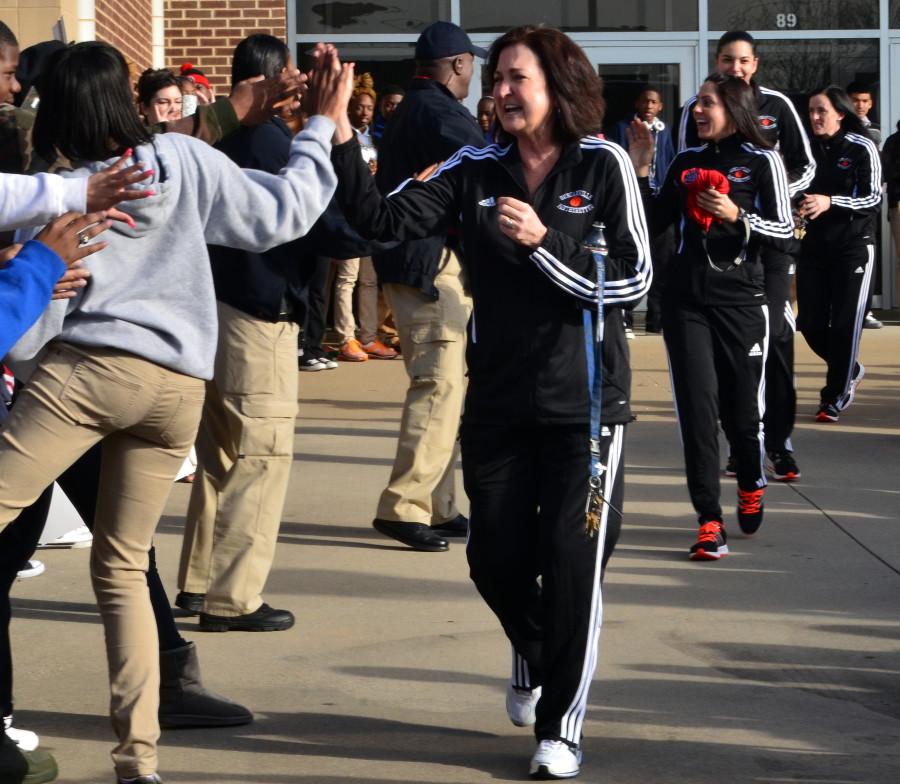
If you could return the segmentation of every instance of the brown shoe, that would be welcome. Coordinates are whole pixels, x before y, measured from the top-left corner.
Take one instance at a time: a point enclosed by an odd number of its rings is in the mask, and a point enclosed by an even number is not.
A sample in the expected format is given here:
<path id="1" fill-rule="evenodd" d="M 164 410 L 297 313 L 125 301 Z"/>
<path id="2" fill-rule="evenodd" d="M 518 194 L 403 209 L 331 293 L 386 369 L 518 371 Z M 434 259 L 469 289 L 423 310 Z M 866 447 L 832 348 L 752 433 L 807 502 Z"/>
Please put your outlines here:
<path id="1" fill-rule="evenodd" d="M 397 351 L 384 345 L 383 343 L 376 339 L 368 343 L 360 345 L 362 349 L 370 358 L 377 359 L 396 359 L 398 355 Z"/>
<path id="2" fill-rule="evenodd" d="M 337 358 L 343 361 L 362 362 L 367 360 L 369 356 L 357 339 L 351 338 L 343 343 Z"/>

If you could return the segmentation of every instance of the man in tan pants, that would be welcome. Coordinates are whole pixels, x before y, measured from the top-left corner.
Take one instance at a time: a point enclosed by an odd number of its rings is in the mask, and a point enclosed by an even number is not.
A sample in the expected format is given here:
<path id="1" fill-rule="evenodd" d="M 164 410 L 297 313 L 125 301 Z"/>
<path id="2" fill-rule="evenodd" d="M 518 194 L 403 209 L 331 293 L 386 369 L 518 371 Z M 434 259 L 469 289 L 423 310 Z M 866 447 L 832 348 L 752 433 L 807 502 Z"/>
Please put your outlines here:
<path id="1" fill-rule="evenodd" d="M 396 456 L 389 484 L 380 497 L 373 526 L 380 532 L 420 551 L 447 551 L 446 536 L 466 535 L 468 520 L 458 512 L 454 497 L 454 473 L 457 435 L 464 396 L 466 328 L 472 308 L 452 236 L 441 236 L 406 242 L 375 257 L 376 270 L 395 320 L 410 382 L 405 401 Z M 379 147 L 378 190 L 391 193 L 402 181 L 451 156 L 460 146 L 483 146 L 483 135 L 472 114 L 460 103 L 468 93 L 476 56 L 485 57 L 487 52 L 473 45 L 463 29 L 449 22 L 437 22 L 424 29 L 415 46 L 416 76 L 404 99 L 387 125 Z"/>
<path id="2" fill-rule="evenodd" d="M 413 288 L 400 284 L 385 284 L 383 292 L 395 316 L 404 361 L 410 382 L 404 403 L 398 447 L 389 483 L 380 497 L 374 526 L 392 537 L 396 529 L 387 523 L 413 524 L 441 529 L 441 523 L 455 522 L 460 516 L 455 501 L 455 465 L 458 452 L 457 437 L 465 389 L 466 328 L 472 309 L 472 298 L 466 291 L 458 256 L 446 249 L 434 283 L 439 293 L 438 299 L 432 300 Z M 417 549 L 448 549 L 435 541 L 434 532 L 430 530 L 431 540 L 404 542 Z"/>
<path id="3" fill-rule="evenodd" d="M 208 248 L 216 294 L 219 331 L 213 379 L 209 383 L 196 445 L 198 465 L 187 516 L 176 606 L 199 614 L 201 631 L 280 631 L 294 626 L 293 613 L 266 605 L 261 596 L 272 565 L 291 471 L 297 401 L 297 321 L 303 318 L 300 266 L 312 251 L 302 238 L 258 254 L 216 246 Z M 279 173 L 289 157 L 293 132 L 279 117 L 255 127 L 244 127 L 217 146 L 241 168 Z M 232 84 L 261 73 L 265 76 L 280 73 L 290 60 L 288 48 L 275 37 L 259 34 L 243 40 L 236 49 L 232 66 Z"/>
<path id="4" fill-rule="evenodd" d="M 290 476 L 297 402 L 297 325 L 289 320 L 271 322 L 256 318 L 219 301 L 219 336 L 214 379 L 209 383 L 197 443 L 198 467 L 189 505 L 178 581 L 181 592 L 175 603 L 187 611 L 201 611 L 200 629 L 210 631 L 244 630 L 275 631 L 290 628 L 295 621 L 290 611 L 272 609 L 260 597 L 271 567 Z"/>

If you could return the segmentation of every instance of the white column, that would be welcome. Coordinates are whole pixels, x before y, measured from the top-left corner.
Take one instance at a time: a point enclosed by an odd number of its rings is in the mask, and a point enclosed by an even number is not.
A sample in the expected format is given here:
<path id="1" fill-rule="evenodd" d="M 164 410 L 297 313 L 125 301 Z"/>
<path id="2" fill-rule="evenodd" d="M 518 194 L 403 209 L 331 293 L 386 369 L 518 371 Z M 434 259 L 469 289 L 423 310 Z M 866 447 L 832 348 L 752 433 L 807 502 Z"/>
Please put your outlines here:
<path id="1" fill-rule="evenodd" d="M 78 21 L 75 33 L 75 40 L 79 42 L 90 41 L 96 40 L 96 25 L 95 4 L 94 0 L 78 0 L 77 5 L 77 15 Z"/>
<path id="2" fill-rule="evenodd" d="M 152 20 L 152 67 L 158 69 L 165 67 L 165 38 L 164 15 L 164 4 L 165 0 L 152 0 L 151 18 Z"/>

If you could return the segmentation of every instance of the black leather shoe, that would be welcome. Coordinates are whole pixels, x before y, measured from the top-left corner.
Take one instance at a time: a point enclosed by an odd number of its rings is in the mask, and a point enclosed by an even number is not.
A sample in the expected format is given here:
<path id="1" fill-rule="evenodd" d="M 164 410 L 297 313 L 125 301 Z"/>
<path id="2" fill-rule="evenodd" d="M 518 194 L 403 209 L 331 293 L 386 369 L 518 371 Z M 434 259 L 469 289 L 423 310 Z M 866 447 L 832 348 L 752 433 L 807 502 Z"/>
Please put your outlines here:
<path id="1" fill-rule="evenodd" d="M 432 532 L 444 537 L 466 537 L 468 533 L 468 518 L 461 514 L 459 514 L 454 518 L 436 525 L 431 525 Z"/>
<path id="2" fill-rule="evenodd" d="M 417 551 L 435 552 L 446 551 L 450 548 L 448 542 L 432 530 L 430 526 L 418 523 L 398 522 L 376 518 L 373 522 L 373 527 L 381 533 L 395 539 Z"/>
<path id="3" fill-rule="evenodd" d="M 175 606 L 181 609 L 190 615 L 197 615 L 202 612 L 206 596 L 206 594 L 186 592 L 183 591 L 178 593 L 175 600 Z"/>
<path id="4" fill-rule="evenodd" d="M 274 609 L 264 602 L 257 610 L 251 613 L 232 617 L 214 615 L 202 612 L 200 614 L 199 627 L 201 631 L 217 632 L 234 631 L 250 631 L 259 632 L 287 630 L 293 626 L 295 621 L 293 614 L 287 610 Z"/>

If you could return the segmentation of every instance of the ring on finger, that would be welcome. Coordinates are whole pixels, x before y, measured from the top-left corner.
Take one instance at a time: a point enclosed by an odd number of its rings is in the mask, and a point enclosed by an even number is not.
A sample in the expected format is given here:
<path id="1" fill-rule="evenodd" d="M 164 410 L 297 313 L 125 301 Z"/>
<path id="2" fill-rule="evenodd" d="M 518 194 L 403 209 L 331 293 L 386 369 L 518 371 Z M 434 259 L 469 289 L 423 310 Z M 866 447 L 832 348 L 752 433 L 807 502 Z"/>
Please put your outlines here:
<path id="1" fill-rule="evenodd" d="M 78 236 L 78 246 L 81 247 L 85 246 L 90 242 L 90 237 L 84 232 L 79 232 L 77 236 Z"/>
<path id="2" fill-rule="evenodd" d="M 508 227 L 512 227 L 514 225 L 514 221 L 510 218 L 508 217 L 504 217 L 504 225 Z"/>

